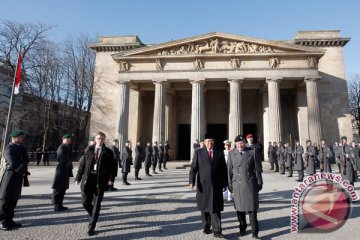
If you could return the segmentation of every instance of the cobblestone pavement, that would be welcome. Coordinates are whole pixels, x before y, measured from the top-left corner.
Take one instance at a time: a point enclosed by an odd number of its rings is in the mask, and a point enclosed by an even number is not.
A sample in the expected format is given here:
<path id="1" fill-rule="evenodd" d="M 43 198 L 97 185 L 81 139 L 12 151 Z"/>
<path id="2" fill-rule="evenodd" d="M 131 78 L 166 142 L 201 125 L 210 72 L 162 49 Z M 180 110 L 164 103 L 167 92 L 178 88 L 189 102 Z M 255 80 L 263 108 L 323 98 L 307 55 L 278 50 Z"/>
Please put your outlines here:
<path id="1" fill-rule="evenodd" d="M 64 204 L 71 210 L 60 212 L 54 212 L 51 203 L 51 185 L 55 168 L 54 166 L 30 166 L 30 188 L 23 188 L 23 197 L 19 201 L 15 213 L 15 220 L 22 223 L 23 227 L 17 230 L 7 231 L 0 231 L 0 239 L 29 239 L 33 240 L 68 239 L 195 239 L 213 239 L 212 235 L 202 235 L 200 223 L 200 212 L 196 210 L 195 193 L 187 188 L 188 174 L 189 169 L 175 169 L 183 163 L 177 162 L 171 162 L 168 170 L 152 177 L 143 177 L 143 181 L 134 181 L 133 171 L 129 176 L 130 186 L 120 185 L 120 178 L 117 178 L 116 186 L 120 189 L 115 192 L 106 192 L 105 195 L 95 236 L 90 237 L 86 236 L 88 216 L 81 204 L 79 187 L 73 182 L 65 196 Z M 290 234 L 290 199 L 295 182 L 295 177 L 290 178 L 268 171 L 265 164 L 263 177 L 265 185 L 260 195 L 260 209 L 258 215 L 261 239 L 313 239 L 321 237 L 323 239 L 358 239 L 360 235 L 360 205 L 357 201 L 353 207 L 352 215 L 345 225 L 337 231 L 324 234 Z M 226 239 L 238 239 L 238 224 L 233 205 L 227 203 L 222 214 L 222 221 L 223 233 Z M 240 239 L 251 239 L 250 227 L 248 227 L 247 234 Z M 143 170 L 139 173 L 143 175 Z M 354 184 L 359 186 L 359 182 Z"/>

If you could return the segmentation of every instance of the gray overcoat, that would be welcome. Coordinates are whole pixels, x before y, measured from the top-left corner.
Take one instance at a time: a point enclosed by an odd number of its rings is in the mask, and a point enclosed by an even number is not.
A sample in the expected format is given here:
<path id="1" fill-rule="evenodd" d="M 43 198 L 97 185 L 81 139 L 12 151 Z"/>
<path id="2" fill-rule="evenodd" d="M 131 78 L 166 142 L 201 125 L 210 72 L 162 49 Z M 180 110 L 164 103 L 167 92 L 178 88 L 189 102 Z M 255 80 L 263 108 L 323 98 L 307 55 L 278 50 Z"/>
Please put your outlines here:
<path id="1" fill-rule="evenodd" d="M 234 205 L 236 210 L 243 212 L 252 211 L 256 211 L 259 207 L 259 197 L 258 193 L 261 189 L 263 184 L 261 170 L 260 161 L 256 160 L 255 157 L 256 155 L 254 150 L 250 150 L 246 149 L 242 155 L 238 149 L 234 149 L 229 151 L 228 160 L 228 185 L 229 189 L 234 195 Z"/>

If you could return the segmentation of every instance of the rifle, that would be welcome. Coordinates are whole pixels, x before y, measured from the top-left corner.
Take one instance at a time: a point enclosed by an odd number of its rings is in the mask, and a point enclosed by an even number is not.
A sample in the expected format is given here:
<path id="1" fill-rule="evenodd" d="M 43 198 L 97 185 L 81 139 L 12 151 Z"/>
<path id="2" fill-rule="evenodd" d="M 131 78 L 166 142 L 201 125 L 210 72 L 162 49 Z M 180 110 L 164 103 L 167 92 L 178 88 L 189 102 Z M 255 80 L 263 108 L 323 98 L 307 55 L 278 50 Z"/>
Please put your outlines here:
<path id="1" fill-rule="evenodd" d="M 321 173 L 324 169 L 324 146 L 321 146 L 320 144 L 319 155 L 320 167 Z"/>
<path id="2" fill-rule="evenodd" d="M 340 158 L 341 164 L 342 162 L 343 172 L 342 170 L 343 175 L 346 175 L 346 161 L 345 148 L 345 144 L 343 144 L 341 149 L 342 149 L 341 155 Z"/>

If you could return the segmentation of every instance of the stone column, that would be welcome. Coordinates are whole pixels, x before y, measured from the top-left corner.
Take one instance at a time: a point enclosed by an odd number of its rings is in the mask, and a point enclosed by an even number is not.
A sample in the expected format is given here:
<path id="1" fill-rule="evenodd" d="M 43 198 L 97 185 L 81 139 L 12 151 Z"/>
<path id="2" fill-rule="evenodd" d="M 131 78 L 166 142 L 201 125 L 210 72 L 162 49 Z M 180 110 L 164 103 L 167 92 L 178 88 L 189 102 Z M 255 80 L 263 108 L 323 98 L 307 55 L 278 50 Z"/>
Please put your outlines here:
<path id="1" fill-rule="evenodd" d="M 230 91 L 229 104 L 230 108 L 229 117 L 229 140 L 233 142 L 236 136 L 242 133 L 242 100 L 241 89 L 241 85 L 244 81 L 241 79 L 233 79 L 228 81 L 230 86 Z"/>
<path id="2" fill-rule="evenodd" d="M 268 91 L 267 89 L 263 89 L 262 102 L 263 100 L 263 131 L 264 149 L 264 159 L 268 161 L 268 155 L 267 153 L 269 145 L 268 142 L 270 141 L 269 134 L 269 108 L 268 95 Z"/>
<path id="3" fill-rule="evenodd" d="M 155 94 L 154 105 L 153 126 L 153 132 L 152 141 L 155 142 L 155 141 L 163 143 L 165 139 L 165 109 L 166 93 L 165 89 L 164 84 L 167 81 L 160 80 L 156 80 L 152 82 L 155 84 Z"/>
<path id="4" fill-rule="evenodd" d="M 193 80 L 189 82 L 192 84 L 192 97 L 191 120 L 191 140 L 190 161 L 192 160 L 193 154 L 193 148 L 192 144 L 196 139 L 200 140 L 204 138 L 205 132 L 205 117 L 204 94 L 204 88 L 205 80 Z"/>
<path id="5" fill-rule="evenodd" d="M 322 135 L 321 122 L 318 97 L 317 83 L 320 78 L 305 78 L 306 87 L 307 103 L 308 120 L 309 132 L 309 136 L 311 141 L 314 142 L 319 143 L 321 139 Z"/>
<path id="6" fill-rule="evenodd" d="M 283 140 L 281 139 L 282 133 L 281 112 L 280 92 L 279 85 L 281 79 L 267 79 L 266 81 L 268 85 L 268 92 L 269 114 L 269 141 L 273 142 L 275 141 L 277 142 Z"/>
<path id="7" fill-rule="evenodd" d="M 121 82 L 120 80 L 119 85 L 119 94 L 118 109 L 117 122 L 116 137 L 119 141 L 119 150 L 121 155 L 122 157 L 123 149 L 125 145 L 125 144 L 128 140 L 128 130 L 129 108 L 129 101 L 130 83 L 129 81 L 125 81 Z"/>

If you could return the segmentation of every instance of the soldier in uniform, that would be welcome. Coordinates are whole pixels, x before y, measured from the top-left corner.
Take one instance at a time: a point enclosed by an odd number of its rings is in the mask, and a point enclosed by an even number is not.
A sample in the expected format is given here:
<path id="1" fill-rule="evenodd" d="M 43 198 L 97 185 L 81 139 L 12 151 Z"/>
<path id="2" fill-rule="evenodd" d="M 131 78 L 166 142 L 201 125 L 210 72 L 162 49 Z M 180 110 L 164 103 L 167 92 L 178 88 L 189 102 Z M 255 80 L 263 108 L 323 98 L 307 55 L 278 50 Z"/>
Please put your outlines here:
<path id="1" fill-rule="evenodd" d="M 139 172 L 142 167 L 142 163 L 144 160 L 144 153 L 143 149 L 141 145 L 141 142 L 137 142 L 137 144 L 135 148 L 135 159 L 134 163 L 135 173 L 135 180 L 141 180 L 143 179 L 139 178 Z"/>
<path id="2" fill-rule="evenodd" d="M 116 170 L 113 172 L 116 173 L 112 176 L 113 178 L 112 180 L 111 178 L 112 185 L 109 186 L 108 190 L 113 191 L 117 191 L 118 189 L 114 187 L 115 176 L 116 178 L 118 174 L 118 168 L 121 168 L 120 153 L 118 146 L 119 146 L 119 141 L 117 139 L 113 139 L 112 146 L 110 146 L 110 148 L 112 151 L 114 156 L 114 160 L 116 164 Z"/>
<path id="3" fill-rule="evenodd" d="M 164 169 L 167 170 L 166 166 L 168 159 L 169 161 L 169 156 L 170 146 L 168 142 L 169 141 L 165 141 L 164 148 Z"/>
<path id="4" fill-rule="evenodd" d="M 125 147 L 123 151 L 122 158 L 121 163 L 122 161 L 122 175 L 123 185 L 131 185 L 127 180 L 128 173 L 130 172 L 131 166 L 132 164 L 133 166 L 132 155 L 132 151 L 130 147 L 130 143 L 131 142 L 127 141 Z"/>
<path id="5" fill-rule="evenodd" d="M 318 158 L 320 162 L 320 171 L 323 172 L 331 173 L 332 172 L 330 159 L 333 157 L 332 151 L 331 151 L 330 147 L 326 145 L 326 141 L 323 137 L 323 139 L 321 139 L 321 143 L 319 149 L 319 153 Z"/>
<path id="6" fill-rule="evenodd" d="M 341 173 L 340 155 L 340 151 L 341 149 L 339 145 L 339 142 L 337 141 L 336 140 L 333 146 L 333 151 L 336 165 L 338 166 L 339 173 Z"/>
<path id="7" fill-rule="evenodd" d="M 159 143 L 158 152 L 159 157 L 158 160 L 158 165 L 159 171 L 163 172 L 162 167 L 162 165 L 164 161 L 164 147 L 162 143 Z"/>
<path id="8" fill-rule="evenodd" d="M 153 145 L 152 154 L 153 154 L 152 157 L 152 166 L 153 174 L 159 174 L 154 170 L 156 170 L 157 162 L 158 164 L 159 154 L 158 143 L 155 141 Z"/>
<path id="9" fill-rule="evenodd" d="M 3 155 L 5 159 L 5 171 L 2 177 L 0 184 L 0 221 L 2 221 L 0 228 L 3 230 L 9 230 L 21 227 L 22 224 L 13 221 L 14 214 L 14 210 L 17 204 L 18 199 L 21 197 L 21 193 L 24 177 L 30 174 L 27 166 L 29 161 L 27 152 L 25 148 L 22 144 L 24 139 L 24 132 L 19 130 L 15 130 L 10 134 L 11 138 L 11 143 L 5 147 Z"/>
<path id="10" fill-rule="evenodd" d="M 257 211 L 259 207 L 259 195 L 258 193 L 262 188 L 263 183 L 262 178 L 260 161 L 255 158 L 259 156 L 254 151 L 245 147 L 245 141 L 244 136 L 240 135 L 235 138 L 236 148 L 229 152 L 228 161 L 228 185 L 229 189 L 234 195 L 234 206 L 236 210 L 239 223 L 240 233 L 241 236 L 245 235 L 247 226 L 246 219 L 246 213 L 249 213 L 250 222 L 252 230 L 252 237 L 258 239 L 258 232 L 259 232 L 257 216 Z"/>
<path id="11" fill-rule="evenodd" d="M 151 176 L 153 175 L 150 175 L 149 170 L 152 164 L 152 160 L 153 152 L 152 154 L 153 149 L 150 142 L 147 142 L 147 145 L 145 149 L 145 163 L 144 161 L 145 168 L 145 172 L 146 176 Z"/>
<path id="12" fill-rule="evenodd" d="M 281 142 L 279 141 L 277 144 L 277 161 L 279 165 L 280 169 L 280 174 L 285 174 L 285 151 L 284 147 L 283 147 Z"/>
<path id="13" fill-rule="evenodd" d="M 359 170 L 358 166 L 359 160 L 359 148 L 354 140 L 351 143 L 350 150 L 350 154 L 349 156 L 350 160 L 352 163 L 354 170 L 355 179 L 357 179 L 358 178 L 357 173 L 358 169 Z"/>
<path id="14" fill-rule="evenodd" d="M 293 152 L 294 162 L 293 170 L 296 171 L 298 171 L 298 179 L 295 181 L 301 182 L 303 181 L 304 175 L 304 163 L 303 159 L 304 149 L 300 144 L 300 140 L 296 140 L 295 148 Z"/>
<path id="15" fill-rule="evenodd" d="M 213 229 L 214 237 L 223 238 L 221 224 L 221 212 L 224 208 L 223 191 L 227 185 L 227 169 L 223 151 L 218 151 L 213 149 L 215 142 L 213 138 L 207 136 L 205 140 L 205 147 L 195 150 L 189 174 L 189 188 L 193 190 L 196 182 L 196 191 L 197 207 L 201 212 L 203 232 L 205 234 L 210 234 L 211 232 L 210 228 L 212 225 Z"/>
<path id="16" fill-rule="evenodd" d="M 277 149 L 278 151 L 277 143 L 275 142 L 273 142 L 273 151 L 271 152 L 273 160 L 274 160 L 275 170 L 274 172 L 279 172 L 279 165 L 277 155 Z"/>
<path id="17" fill-rule="evenodd" d="M 316 167 L 315 162 L 316 152 L 315 147 L 311 144 L 311 140 L 307 140 L 306 143 L 307 146 L 305 154 L 306 169 L 306 173 L 309 175 L 312 175 L 316 173 Z"/>
<path id="18" fill-rule="evenodd" d="M 258 156 L 257 155 L 256 160 L 259 160 L 260 162 L 261 167 L 262 165 L 262 148 L 258 143 L 254 143 L 254 138 L 252 134 L 248 134 L 246 137 L 246 142 L 247 140 L 246 147 L 252 150 L 255 150 L 255 152 Z M 262 172 L 262 167 L 261 170 Z"/>
<path id="19" fill-rule="evenodd" d="M 288 142 L 286 142 L 284 148 L 285 154 L 284 152 L 285 156 L 286 165 L 285 165 L 289 172 L 289 173 L 288 177 L 292 177 L 293 171 L 293 154 L 292 154 L 293 152 L 291 147 Z"/>
<path id="20" fill-rule="evenodd" d="M 268 157 L 270 164 L 270 169 L 268 170 L 274 170 L 274 160 L 272 152 L 274 151 L 274 147 L 273 147 L 271 142 L 269 142 L 268 145 L 268 152 L 267 150 Z"/>
<path id="21" fill-rule="evenodd" d="M 98 132 L 95 138 L 95 144 L 86 148 L 83 158 L 80 162 L 78 170 L 75 180 L 78 185 L 80 184 L 81 191 L 82 203 L 85 209 L 91 217 L 88 227 L 88 235 L 90 236 L 94 235 L 96 226 L 100 212 L 101 204 L 104 194 L 105 189 L 111 184 L 112 175 L 114 174 L 115 168 L 117 168 L 112 151 L 104 145 L 106 136 L 103 132 Z"/>
<path id="22" fill-rule="evenodd" d="M 56 168 L 54 180 L 52 187 L 53 189 L 52 202 L 54 205 L 54 211 L 60 211 L 67 210 L 68 208 L 63 206 L 63 201 L 66 191 L 69 187 L 69 179 L 72 174 L 73 165 L 72 162 L 73 159 L 71 145 L 71 134 L 65 134 L 62 138 L 62 144 L 58 147 L 57 152 L 57 159 L 58 163 Z"/>
<path id="23" fill-rule="evenodd" d="M 342 143 L 340 151 L 340 158 L 341 164 L 342 176 L 343 180 L 348 180 L 351 185 L 354 185 L 355 178 L 355 174 L 353 161 L 351 161 L 351 153 L 349 145 L 347 143 L 347 137 L 345 136 L 344 135 L 341 139 Z"/>

